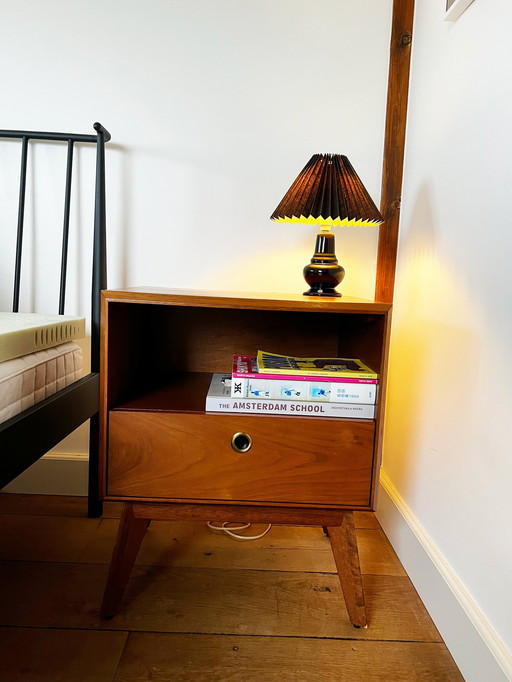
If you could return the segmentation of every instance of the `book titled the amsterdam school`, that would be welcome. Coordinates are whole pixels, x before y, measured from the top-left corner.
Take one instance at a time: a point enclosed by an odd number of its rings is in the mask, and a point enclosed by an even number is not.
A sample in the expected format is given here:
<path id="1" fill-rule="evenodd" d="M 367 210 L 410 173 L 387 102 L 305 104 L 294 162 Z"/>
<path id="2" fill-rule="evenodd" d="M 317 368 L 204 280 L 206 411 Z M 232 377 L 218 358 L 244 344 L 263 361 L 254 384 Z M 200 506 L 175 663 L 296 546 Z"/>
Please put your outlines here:
<path id="1" fill-rule="evenodd" d="M 259 350 L 257 356 L 258 373 L 279 374 L 293 376 L 328 377 L 339 377 L 361 379 L 378 379 L 377 373 L 358 359 L 338 358 L 334 357 L 326 358 L 303 358 L 280 355 Z"/>
<path id="2" fill-rule="evenodd" d="M 340 403 L 330 402 L 319 402 L 295 400 L 279 400 L 269 399 L 235 398 L 231 396 L 231 376 L 227 374 L 213 374 L 209 390 L 206 398 L 205 411 L 211 412 L 259 413 L 271 416 L 276 414 L 302 416 L 361 418 L 373 419 L 375 411 L 375 406 L 370 404 Z"/>

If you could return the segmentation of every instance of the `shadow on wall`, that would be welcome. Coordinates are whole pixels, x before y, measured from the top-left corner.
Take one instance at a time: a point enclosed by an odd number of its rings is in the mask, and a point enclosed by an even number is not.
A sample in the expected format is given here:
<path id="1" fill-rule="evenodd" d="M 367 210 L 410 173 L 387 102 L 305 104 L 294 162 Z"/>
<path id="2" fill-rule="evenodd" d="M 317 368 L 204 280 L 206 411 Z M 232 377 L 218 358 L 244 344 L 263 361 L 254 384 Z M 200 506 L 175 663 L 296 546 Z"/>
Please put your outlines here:
<path id="1" fill-rule="evenodd" d="M 109 143 L 108 147 L 107 168 L 106 206 L 107 220 L 107 252 L 110 256 L 107 267 L 107 288 L 123 288 L 128 287 L 129 237 L 133 229 L 132 208 L 132 196 L 135 191 L 133 176 L 133 153 L 121 145 Z M 113 234 L 114 226 L 119 226 L 117 233 Z M 120 200 L 113 205 L 115 196 Z M 116 180 L 118 186 L 112 187 Z"/>

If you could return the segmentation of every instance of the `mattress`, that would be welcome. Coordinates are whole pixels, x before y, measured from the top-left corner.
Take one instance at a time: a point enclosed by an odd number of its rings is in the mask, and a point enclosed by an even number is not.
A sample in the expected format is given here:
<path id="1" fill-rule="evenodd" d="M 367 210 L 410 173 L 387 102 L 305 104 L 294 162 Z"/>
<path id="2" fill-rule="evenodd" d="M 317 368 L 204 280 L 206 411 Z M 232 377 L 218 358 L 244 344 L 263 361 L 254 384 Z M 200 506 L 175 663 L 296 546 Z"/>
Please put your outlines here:
<path id="1" fill-rule="evenodd" d="M 49 315 L 34 313 L 20 313 L 0 312 L 0 362 L 16 358 L 62 344 L 85 336 L 85 318 L 65 315 Z"/>
<path id="2" fill-rule="evenodd" d="M 82 376 L 83 368 L 83 361 L 81 348 L 75 343 L 69 342 L 15 358 L 10 359 L 0 363 L 0 423 L 5 421 L 77 380 Z"/>

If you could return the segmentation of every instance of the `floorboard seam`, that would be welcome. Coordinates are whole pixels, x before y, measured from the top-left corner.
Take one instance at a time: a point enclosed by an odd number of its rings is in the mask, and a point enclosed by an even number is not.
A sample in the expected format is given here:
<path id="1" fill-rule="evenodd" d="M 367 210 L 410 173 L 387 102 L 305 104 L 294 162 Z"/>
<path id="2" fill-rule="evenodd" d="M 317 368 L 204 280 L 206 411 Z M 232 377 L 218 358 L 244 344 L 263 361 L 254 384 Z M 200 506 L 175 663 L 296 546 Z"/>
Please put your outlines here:
<path id="1" fill-rule="evenodd" d="M 34 630 L 77 631 L 111 633 L 125 633 L 128 637 L 132 634 L 153 634 L 163 635 L 231 637 L 252 638 L 285 639 L 340 641 L 365 642 L 381 642 L 385 644 L 391 643 L 406 644 L 404 643 L 419 644 L 439 644 L 444 645 L 443 640 L 388 639 L 367 637 L 363 638 L 356 637 L 301 635 L 297 635 L 254 633 L 224 632 L 200 631 L 137 630 L 131 630 L 127 628 L 115 628 L 64 626 L 53 626 L 19 625 L 16 624 L 12 625 L 0 625 L 0 628 L 5 628 Z"/>

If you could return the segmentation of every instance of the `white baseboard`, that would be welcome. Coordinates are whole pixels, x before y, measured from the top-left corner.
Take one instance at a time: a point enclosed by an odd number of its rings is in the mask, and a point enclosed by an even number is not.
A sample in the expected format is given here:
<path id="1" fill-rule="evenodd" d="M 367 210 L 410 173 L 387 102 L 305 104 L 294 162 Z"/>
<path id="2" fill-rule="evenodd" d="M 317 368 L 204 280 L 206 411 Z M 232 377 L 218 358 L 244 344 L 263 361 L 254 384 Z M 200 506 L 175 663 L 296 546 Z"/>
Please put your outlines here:
<path id="1" fill-rule="evenodd" d="M 467 682 L 510 682 L 512 678 L 512 655 L 444 557 L 397 491 L 386 472 L 381 470 L 380 496 L 377 515 L 379 521 L 431 616 L 461 672 Z"/>
<path id="2" fill-rule="evenodd" d="M 88 454 L 50 453 L 38 460 L 14 480 L 2 489 L 2 492 L 24 494 L 57 495 L 86 496 L 88 489 Z"/>

